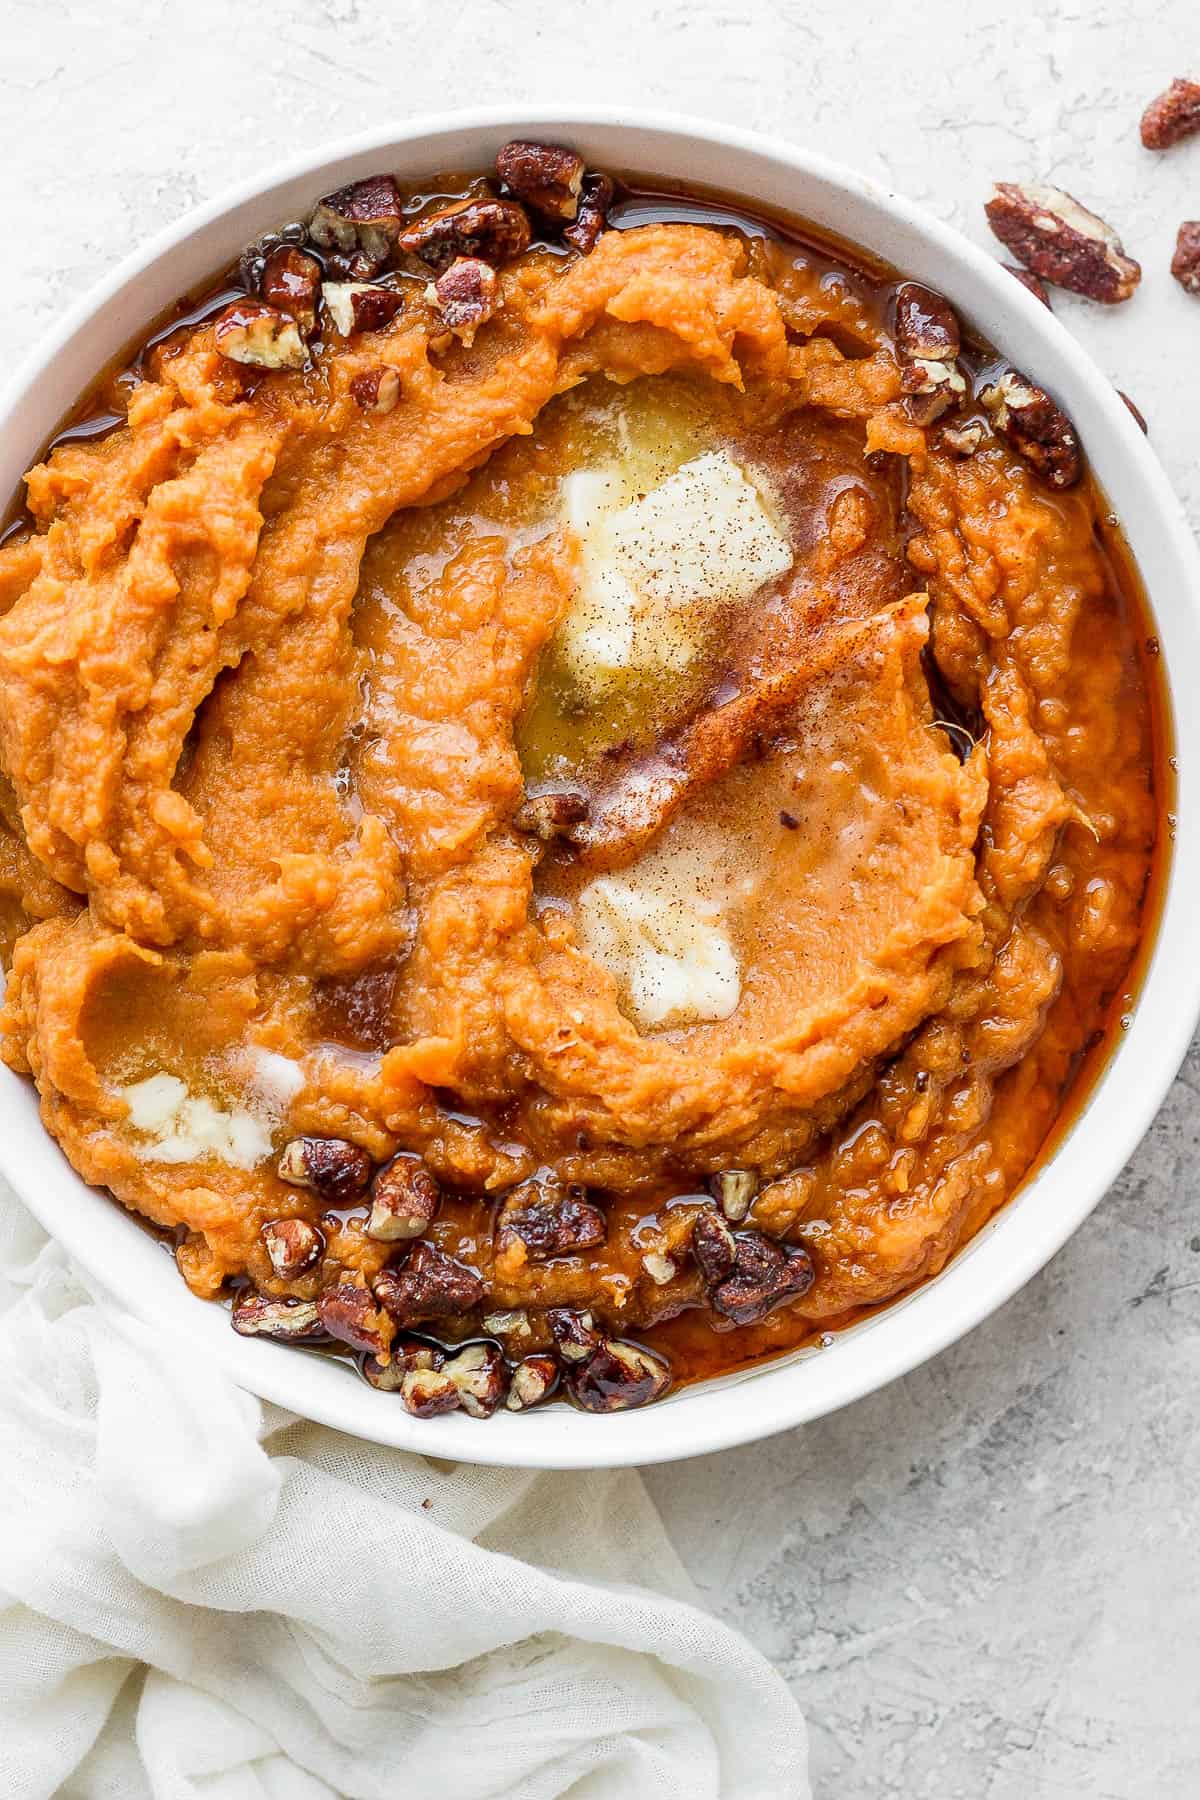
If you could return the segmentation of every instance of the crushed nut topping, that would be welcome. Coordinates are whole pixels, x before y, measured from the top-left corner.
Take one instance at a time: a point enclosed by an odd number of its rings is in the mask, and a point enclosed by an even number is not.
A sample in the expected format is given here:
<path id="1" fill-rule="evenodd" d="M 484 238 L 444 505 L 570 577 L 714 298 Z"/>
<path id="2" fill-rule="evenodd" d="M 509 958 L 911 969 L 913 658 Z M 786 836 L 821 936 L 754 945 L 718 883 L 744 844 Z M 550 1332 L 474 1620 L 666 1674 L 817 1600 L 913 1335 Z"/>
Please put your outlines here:
<path id="1" fill-rule="evenodd" d="M 551 1308 L 547 1314 L 547 1323 L 563 1361 L 569 1363 L 582 1362 L 597 1349 L 601 1340 L 590 1311 L 577 1311 L 567 1308 Z"/>
<path id="2" fill-rule="evenodd" d="M 758 1322 L 783 1303 L 800 1298 L 811 1286 L 816 1274 L 811 1257 L 805 1248 L 781 1245 L 757 1232 L 748 1232 L 737 1236 L 734 1266 L 730 1275 L 711 1290 L 710 1298 L 715 1311 L 738 1326 Z"/>
<path id="3" fill-rule="evenodd" d="M 417 1368 L 405 1370 L 400 1380 L 399 1391 L 402 1403 L 413 1416 L 422 1419 L 432 1418 L 458 1409 L 461 1403 L 460 1390 L 452 1377 L 443 1369 Z"/>
<path id="4" fill-rule="evenodd" d="M 374 1280 L 374 1294 L 379 1303 L 395 1322 L 403 1327 L 425 1319 L 461 1316 L 479 1304 L 484 1294 L 483 1282 L 475 1271 L 421 1239 L 402 1263 L 385 1267 Z"/>
<path id="5" fill-rule="evenodd" d="M 555 1390 L 559 1377 L 558 1365 L 554 1357 L 547 1353 L 535 1353 L 523 1359 L 513 1371 L 505 1406 L 511 1411 L 526 1411 L 539 1404 Z"/>
<path id="6" fill-rule="evenodd" d="M 527 214 L 516 202 L 499 199 L 478 199 L 460 202 L 417 221 L 401 234 L 400 246 L 440 274 L 459 258 L 477 258 L 494 266 L 509 261 L 524 253 L 532 238 Z"/>
<path id="7" fill-rule="evenodd" d="M 656 1285 L 665 1286 L 673 1279 L 677 1272 L 677 1265 L 670 1257 L 656 1252 L 649 1252 L 642 1256 L 642 1265 L 647 1275 Z"/>
<path id="8" fill-rule="evenodd" d="M 758 1175 L 754 1171 L 734 1169 L 722 1172 L 713 1177 L 710 1186 L 726 1218 L 735 1223 L 744 1220 L 758 1191 L 759 1184 Z"/>
<path id="9" fill-rule="evenodd" d="M 439 1370 L 445 1361 L 445 1353 L 438 1347 L 418 1339 L 395 1338 L 389 1348 L 389 1360 L 385 1363 L 373 1355 L 365 1356 L 361 1365 L 362 1374 L 369 1384 L 381 1391 L 394 1392 L 400 1390 L 405 1374 L 411 1370 Z"/>
<path id="10" fill-rule="evenodd" d="M 1178 78 L 1149 104 L 1142 116 L 1140 127 L 1141 142 L 1147 149 L 1161 151 L 1200 131 L 1200 83 L 1184 78 Z"/>
<path id="11" fill-rule="evenodd" d="M 358 252 L 365 261 L 379 268 L 387 262 L 399 238 L 402 220 L 401 198 L 393 176 L 385 174 L 369 177 L 350 184 L 319 201 L 309 221 L 309 236 L 318 247 L 348 255 Z"/>
<path id="12" fill-rule="evenodd" d="M 1046 281 L 1109 305 L 1129 299 L 1141 279 L 1140 265 L 1126 255 L 1115 230 L 1063 190 L 1046 184 L 1020 185 L 1000 181 L 985 208 L 993 232 L 1024 265 Z"/>
<path id="13" fill-rule="evenodd" d="M 494 315 L 502 303 L 499 275 L 490 264 L 476 257 L 459 257 L 426 290 L 426 299 L 440 314 L 443 324 L 469 348 L 473 343 L 478 329 Z"/>
<path id="14" fill-rule="evenodd" d="M 942 296 L 915 282 L 902 283 L 896 295 L 895 342 L 901 365 L 902 384 L 908 399 L 908 410 L 915 423 L 926 427 L 957 404 L 966 391 L 966 382 L 957 361 L 961 345 L 960 329 L 954 311 Z"/>
<path id="15" fill-rule="evenodd" d="M 723 1282 L 732 1272 L 736 1255 L 736 1240 L 725 1218 L 713 1208 L 705 1207 L 697 1216 L 693 1225 L 691 1237 L 692 1254 L 706 1284 L 710 1286 Z"/>
<path id="16" fill-rule="evenodd" d="M 291 1140 L 285 1147 L 277 1163 L 277 1174 L 289 1184 L 313 1190 L 329 1205 L 343 1205 L 359 1197 L 365 1190 L 371 1175 L 371 1159 L 360 1147 L 342 1139 L 304 1136 Z"/>
<path id="17" fill-rule="evenodd" d="M 596 1413 L 609 1413 L 627 1410 L 656 1401 L 666 1392 L 671 1380 L 669 1367 L 662 1359 L 647 1349 L 624 1340 L 606 1338 L 584 1361 L 569 1364 L 565 1371 L 565 1381 L 571 1397 L 585 1410 Z"/>
<path id="18" fill-rule="evenodd" d="M 307 360 L 308 352 L 295 319 L 265 303 L 248 300 L 233 302 L 219 314 L 214 324 L 214 339 L 218 352 L 228 360 L 241 364 L 271 370 L 303 368 Z"/>
<path id="19" fill-rule="evenodd" d="M 583 160 L 576 152 L 559 146 L 515 140 L 503 146 L 496 158 L 496 171 L 501 182 L 518 198 L 538 213 L 554 221 L 573 221 L 577 215 L 585 167 Z"/>
<path id="20" fill-rule="evenodd" d="M 982 443 L 985 435 L 985 428 L 979 420 L 972 420 L 960 425 L 946 425 L 942 431 L 942 442 L 956 455 L 964 459 L 974 455 Z"/>
<path id="21" fill-rule="evenodd" d="M 1017 371 L 1009 370 L 980 394 L 980 401 L 996 428 L 1052 489 L 1065 490 L 1079 481 L 1083 467 L 1079 442 L 1070 420 L 1046 392 Z"/>
<path id="22" fill-rule="evenodd" d="M 273 1272 L 281 1279 L 292 1279 L 307 1271 L 318 1261 L 325 1248 L 325 1240 L 320 1230 L 305 1220 L 293 1217 L 268 1222 L 263 1226 L 260 1234 L 267 1252 Z"/>
<path id="23" fill-rule="evenodd" d="M 401 385 L 399 373 L 395 368 L 385 365 L 361 372 L 352 379 L 349 390 L 354 401 L 364 412 L 384 416 L 394 411 L 400 397 Z"/>
<path id="24" fill-rule="evenodd" d="M 508 1371 L 499 1348 L 493 1344 L 470 1343 L 444 1363 L 442 1372 L 454 1382 L 462 1408 L 473 1418 L 489 1418 L 504 1400 L 508 1389 Z"/>
<path id="25" fill-rule="evenodd" d="M 283 245 L 267 258 L 258 285 L 260 294 L 266 303 L 291 316 L 304 336 L 310 335 L 316 325 L 317 304 L 321 289 L 322 269 L 316 259 L 291 246 Z"/>
<path id="26" fill-rule="evenodd" d="M 614 196 L 614 184 L 608 176 L 600 173 L 589 173 L 584 177 L 575 220 L 563 230 L 563 238 L 582 254 L 589 254 L 606 228 L 608 215 Z"/>
<path id="27" fill-rule="evenodd" d="M 322 292 L 324 305 L 336 328 L 344 338 L 358 332 L 381 331 L 404 307 L 404 296 L 398 290 L 369 282 L 326 282 Z"/>
<path id="28" fill-rule="evenodd" d="M 357 1350 L 365 1351 L 378 1356 L 385 1346 L 378 1312 L 369 1290 L 350 1281 L 333 1284 L 322 1292 L 317 1301 L 318 1314 L 322 1325 L 329 1335 Z"/>
<path id="29" fill-rule="evenodd" d="M 587 817 L 589 806 L 587 797 L 581 790 L 561 788 L 527 795 L 514 812 L 512 823 L 516 829 L 534 835 L 545 843 L 567 834 L 569 829 Z"/>
<path id="30" fill-rule="evenodd" d="M 1176 247 L 1171 264 L 1171 273 L 1186 291 L 1192 294 L 1200 294 L 1200 221 L 1190 221 L 1181 224 L 1178 230 Z"/>
<path id="31" fill-rule="evenodd" d="M 420 1158 L 409 1154 L 400 1154 L 375 1175 L 371 1188 L 371 1211 L 366 1227 L 367 1236 L 383 1242 L 420 1238 L 437 1215 L 441 1201 L 440 1187 Z"/>
<path id="32" fill-rule="evenodd" d="M 231 1322 L 234 1330 L 244 1336 L 262 1336 L 278 1340 L 291 1341 L 320 1337 L 323 1329 L 316 1303 L 291 1299 L 272 1299 L 251 1289 L 245 1289 L 235 1298 L 231 1311 Z"/>
<path id="33" fill-rule="evenodd" d="M 607 1235 L 607 1223 L 604 1213 L 574 1192 L 531 1181 L 513 1190 L 503 1202 L 496 1224 L 496 1244 L 498 1255 L 510 1249 L 518 1239 L 531 1260 L 544 1261 L 554 1256 L 574 1253 L 603 1243 Z"/>

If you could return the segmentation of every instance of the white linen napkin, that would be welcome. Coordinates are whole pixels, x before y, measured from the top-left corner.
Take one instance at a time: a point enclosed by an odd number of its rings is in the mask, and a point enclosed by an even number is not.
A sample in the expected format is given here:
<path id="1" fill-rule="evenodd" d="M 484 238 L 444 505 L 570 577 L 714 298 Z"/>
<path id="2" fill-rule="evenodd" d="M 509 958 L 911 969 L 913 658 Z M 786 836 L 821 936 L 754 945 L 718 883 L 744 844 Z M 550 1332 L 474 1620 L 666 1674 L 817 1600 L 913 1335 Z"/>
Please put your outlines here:
<path id="1" fill-rule="evenodd" d="M 805 1724 L 781 1679 L 744 1639 L 702 1612 L 636 1473 L 537 1474 L 451 1464 L 362 1443 L 259 1402 L 184 1349 L 165 1344 L 68 1263 L 6 1188 L 0 1186 L 0 1793 L 8 1800 L 57 1794 L 94 1800 L 316 1800 L 339 1795 L 374 1800 L 639 1800 L 808 1800 Z"/>

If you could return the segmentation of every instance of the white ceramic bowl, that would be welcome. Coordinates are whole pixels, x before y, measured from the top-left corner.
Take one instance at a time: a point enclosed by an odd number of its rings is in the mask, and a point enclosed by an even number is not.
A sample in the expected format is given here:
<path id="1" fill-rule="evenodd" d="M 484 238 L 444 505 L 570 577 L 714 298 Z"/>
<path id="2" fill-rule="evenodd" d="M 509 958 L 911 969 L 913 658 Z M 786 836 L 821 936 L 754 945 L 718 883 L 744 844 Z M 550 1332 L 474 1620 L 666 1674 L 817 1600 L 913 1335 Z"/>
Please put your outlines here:
<path id="1" fill-rule="evenodd" d="M 421 1423 L 337 1362 L 233 1334 L 225 1309 L 193 1298 L 166 1253 L 113 1202 L 83 1185 L 42 1127 L 32 1085 L 0 1069 L 0 1167 L 48 1230 L 136 1313 L 224 1367 L 242 1386 L 295 1411 L 369 1439 L 465 1461 L 549 1468 L 646 1463 L 717 1450 L 812 1419 L 870 1392 L 930 1357 L 988 1315 L 1043 1266 L 1092 1209 L 1143 1135 L 1173 1079 L 1200 1011 L 1200 960 L 1195 953 L 1193 918 L 1200 898 L 1200 707 L 1175 707 L 1178 829 L 1161 923 L 1130 1026 L 1068 1135 L 1037 1175 L 936 1280 L 822 1348 L 683 1391 L 648 1409 L 599 1419 L 559 1407 L 481 1424 L 459 1414 Z M 947 294 L 962 316 L 1056 395 L 1076 422 L 1094 472 L 1122 523 L 1149 592 L 1172 692 L 1187 696 L 1200 685 L 1200 555 L 1157 460 L 1109 382 L 1052 314 L 978 248 L 902 199 L 814 153 L 721 126 L 658 115 L 491 111 L 422 120 L 309 152 L 218 199 L 154 239 L 91 292 L 26 362 L 0 401 L 0 496 L 10 495 L 53 428 L 103 366 L 181 294 L 201 284 L 258 234 L 303 211 L 317 195 L 383 167 L 411 179 L 447 169 L 484 167 L 508 136 L 539 136 L 576 145 L 591 164 L 720 188 L 795 213 Z"/>

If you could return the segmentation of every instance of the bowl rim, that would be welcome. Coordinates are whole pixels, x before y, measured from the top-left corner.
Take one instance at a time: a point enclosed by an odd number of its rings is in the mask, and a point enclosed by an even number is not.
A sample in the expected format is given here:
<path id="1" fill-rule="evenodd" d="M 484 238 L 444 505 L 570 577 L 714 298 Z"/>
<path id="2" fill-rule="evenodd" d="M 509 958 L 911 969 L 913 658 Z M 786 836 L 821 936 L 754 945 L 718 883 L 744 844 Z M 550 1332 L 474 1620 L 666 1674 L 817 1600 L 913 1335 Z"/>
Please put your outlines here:
<path id="1" fill-rule="evenodd" d="M 372 1441 L 476 1464 L 538 1468 L 581 1468 L 647 1464 L 716 1451 L 772 1435 L 845 1406 L 919 1366 L 990 1315 L 1044 1266 L 1091 1211 L 1128 1159 L 1166 1096 L 1200 1015 L 1200 961 L 1187 952 L 1188 894 L 1200 895 L 1199 796 L 1191 778 L 1200 746 L 1200 710 L 1175 707 L 1176 836 L 1149 956 L 1144 958 L 1129 1029 L 1112 1051 L 1068 1129 L 1020 1190 L 934 1278 L 835 1337 L 829 1348 L 810 1349 L 687 1389 L 646 1410 L 599 1419 L 562 1408 L 480 1424 L 460 1414 L 422 1422 L 333 1363 L 231 1333 L 220 1309 L 192 1296 L 159 1245 L 122 1208 L 85 1186 L 42 1126 L 27 1078 L 0 1071 L 0 1170 L 40 1222 L 97 1281 L 136 1315 L 216 1360 L 242 1387 L 295 1413 Z M 16 435 L 28 459 L 58 424 L 43 395 L 67 350 L 109 336 L 126 319 L 125 342 L 150 322 L 146 312 L 122 303 L 179 252 L 246 210 L 276 204 L 279 191 L 303 180 L 308 197 L 367 171 L 362 159 L 391 156 L 393 168 L 429 162 L 428 151 L 464 138 L 630 136 L 668 148 L 729 152 L 741 171 L 729 189 L 755 199 L 744 172 L 755 163 L 880 214 L 952 267 L 973 291 L 972 314 L 982 304 L 1022 334 L 1021 362 L 1035 378 L 1070 388 L 1091 420 L 1083 436 L 1094 467 L 1102 445 L 1109 471 L 1103 487 L 1128 485 L 1121 526 L 1163 565 L 1162 606 L 1139 559 L 1164 650 L 1166 679 L 1200 674 L 1200 554 L 1167 476 L 1108 380 L 1062 324 L 969 239 L 890 190 L 821 154 L 770 136 L 667 111 L 573 106 L 478 107 L 393 122 L 295 154 L 234 185 L 150 238 L 89 289 L 23 358 L 0 396 L 0 446 Z M 120 339 L 91 362 L 91 380 L 120 348 Z M 41 415 L 45 429 L 35 440 L 29 422 Z M 623 166 L 646 167 L 642 153 Z"/>

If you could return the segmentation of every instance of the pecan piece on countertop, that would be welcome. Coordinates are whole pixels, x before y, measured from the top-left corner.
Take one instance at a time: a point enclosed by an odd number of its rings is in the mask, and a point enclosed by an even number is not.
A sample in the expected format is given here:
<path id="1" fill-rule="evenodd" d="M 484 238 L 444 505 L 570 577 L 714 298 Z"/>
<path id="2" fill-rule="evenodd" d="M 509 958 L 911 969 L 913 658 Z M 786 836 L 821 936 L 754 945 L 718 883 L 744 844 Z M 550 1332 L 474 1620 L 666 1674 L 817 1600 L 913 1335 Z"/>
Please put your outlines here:
<path id="1" fill-rule="evenodd" d="M 326 1288 L 318 1297 L 317 1308 L 321 1323 L 330 1336 L 355 1349 L 378 1355 L 384 1346 L 378 1312 L 371 1293 L 367 1288 L 345 1280 Z"/>
<path id="2" fill-rule="evenodd" d="M 417 1241 L 403 1262 L 385 1267 L 375 1278 L 374 1293 L 380 1305 L 402 1327 L 430 1318 L 462 1316 L 480 1303 L 484 1292 L 483 1282 L 476 1272 L 425 1241 Z"/>
<path id="3" fill-rule="evenodd" d="M 345 186 L 319 201 L 309 221 L 309 235 L 313 243 L 323 249 L 361 258 L 360 266 L 373 272 L 385 264 L 400 235 L 402 219 L 402 203 L 397 186 L 391 175 L 384 174 L 365 178 Z"/>
<path id="4" fill-rule="evenodd" d="M 362 1362 L 361 1371 L 365 1380 L 380 1391 L 394 1392 L 400 1389 L 405 1374 L 412 1370 L 434 1371 L 441 1368 L 445 1360 L 445 1353 L 441 1348 L 418 1338 L 396 1337 L 389 1347 L 390 1360 L 384 1364 L 376 1356 L 368 1354 Z"/>
<path id="5" fill-rule="evenodd" d="M 577 1363 L 586 1360 L 600 1346 L 601 1338 L 590 1312 L 561 1307 L 549 1309 L 546 1316 L 547 1323 L 561 1359 L 567 1363 Z"/>
<path id="6" fill-rule="evenodd" d="M 601 173 L 588 173 L 584 179 L 574 222 L 564 227 L 563 238 L 584 255 L 590 253 L 607 227 L 608 212 L 614 197 L 614 185 L 610 177 Z"/>
<path id="7" fill-rule="evenodd" d="M 506 1410 L 519 1411 L 531 1409 L 553 1393 L 559 1378 L 558 1364 L 551 1354 L 543 1352 L 528 1355 L 513 1369 L 506 1401 Z"/>
<path id="8" fill-rule="evenodd" d="M 1050 295 L 1045 282 L 1031 270 L 1015 264 L 1004 263 L 1000 265 L 1026 288 L 1029 292 L 1045 306 L 1052 310 Z"/>
<path id="9" fill-rule="evenodd" d="M 326 282 L 322 294 L 324 305 L 340 335 L 347 338 L 357 332 L 370 332 L 382 330 L 404 308 L 404 295 L 396 289 L 369 282 Z"/>
<path id="10" fill-rule="evenodd" d="M 1140 409 L 1128 394 L 1117 388 L 1118 394 L 1143 434 L 1148 435 L 1149 428 L 1146 420 Z"/>
<path id="11" fill-rule="evenodd" d="M 998 182 L 985 208 L 993 232 L 1020 261 L 1044 280 L 1108 305 L 1129 299 L 1141 279 L 1140 265 L 1126 255 L 1115 231 L 1066 192 L 1051 185 Z"/>
<path id="12" fill-rule="evenodd" d="M 612 1413 L 648 1404 L 660 1398 L 671 1383 L 670 1368 L 664 1360 L 649 1350 L 624 1340 L 605 1339 L 584 1362 L 568 1365 L 565 1371 L 565 1381 L 572 1398 L 585 1410 L 596 1413 Z"/>
<path id="13" fill-rule="evenodd" d="M 528 1181 L 513 1189 L 503 1202 L 496 1221 L 496 1247 L 499 1254 L 511 1249 L 516 1239 L 522 1243 L 530 1260 L 543 1261 L 558 1255 L 571 1254 L 602 1244 L 608 1235 L 605 1213 L 581 1197 L 582 1192 Z"/>
<path id="14" fill-rule="evenodd" d="M 815 1273 L 811 1257 L 804 1247 L 781 1245 L 754 1231 L 738 1235 L 733 1270 L 727 1278 L 712 1289 L 710 1297 L 714 1310 L 735 1324 L 742 1325 L 758 1322 L 783 1302 L 801 1297 L 812 1284 Z"/>
<path id="15" fill-rule="evenodd" d="M 235 1298 L 231 1311 L 231 1325 L 240 1335 L 265 1337 L 286 1341 L 310 1339 L 324 1335 L 316 1303 L 291 1299 L 272 1299 L 252 1289 L 244 1289 Z"/>
<path id="16" fill-rule="evenodd" d="M 267 1251 L 273 1272 L 281 1279 L 290 1280 L 309 1270 L 319 1259 L 325 1248 L 325 1238 L 316 1226 L 301 1218 L 291 1217 L 267 1222 L 261 1229 L 260 1236 Z"/>
<path id="17" fill-rule="evenodd" d="M 489 1418 L 505 1399 L 508 1386 L 508 1372 L 501 1350 L 494 1344 L 473 1343 L 465 1346 L 455 1355 L 445 1361 L 442 1372 L 454 1382 L 462 1408 L 473 1418 Z"/>
<path id="18" fill-rule="evenodd" d="M 549 842 L 566 834 L 571 827 L 587 818 L 589 807 L 588 799 L 581 789 L 563 787 L 526 794 L 514 813 L 512 823 L 517 830 L 535 835 L 543 842 Z"/>
<path id="19" fill-rule="evenodd" d="M 392 366 L 380 365 L 355 375 L 350 383 L 349 391 L 352 398 L 362 411 L 384 417 L 394 411 L 400 397 L 401 383 L 398 371 Z"/>
<path id="20" fill-rule="evenodd" d="M 500 199 L 476 199 L 457 203 L 418 220 L 400 235 L 400 246 L 440 274 L 459 258 L 476 258 L 493 265 L 513 260 L 529 247 L 531 232 L 527 214 L 516 202 Z"/>
<path id="21" fill-rule="evenodd" d="M 461 1404 L 460 1390 L 450 1375 L 443 1369 L 414 1368 L 405 1371 L 398 1386 L 402 1403 L 413 1416 L 423 1419 L 435 1417 L 457 1409 Z"/>
<path id="22" fill-rule="evenodd" d="M 944 297 L 916 282 L 905 282 L 897 291 L 895 313 L 895 342 L 910 415 L 916 424 L 929 425 L 958 403 L 966 391 L 966 383 L 957 361 L 962 344 L 957 316 Z"/>
<path id="23" fill-rule="evenodd" d="M 307 360 L 308 352 L 295 319 L 263 301 L 234 301 L 220 313 L 214 322 L 214 339 L 217 350 L 226 359 L 244 365 L 271 370 L 302 368 Z"/>
<path id="24" fill-rule="evenodd" d="M 995 427 L 1051 488 L 1062 491 L 1076 484 L 1081 477 L 1083 465 L 1078 439 L 1071 421 L 1046 392 L 1017 371 L 1008 370 L 980 394 L 980 401 Z"/>
<path id="25" fill-rule="evenodd" d="M 322 278 L 321 266 L 315 258 L 292 246 L 284 245 L 267 257 L 258 285 L 261 296 L 266 303 L 291 316 L 306 337 L 314 330 Z"/>
<path id="26" fill-rule="evenodd" d="M 1165 150 L 1200 130 L 1200 83 L 1184 78 L 1177 78 L 1147 106 L 1142 116 L 1140 127 L 1141 142 L 1148 150 Z"/>
<path id="27" fill-rule="evenodd" d="M 576 152 L 560 146 L 515 139 L 504 145 L 496 156 L 496 172 L 501 182 L 519 199 L 539 214 L 555 222 L 570 221 L 576 219 L 585 169 L 584 161 Z"/>
<path id="28" fill-rule="evenodd" d="M 437 1182 L 418 1156 L 402 1152 L 376 1173 L 371 1186 L 371 1210 L 365 1233 L 376 1241 L 390 1242 L 421 1237 L 438 1213 L 441 1202 L 441 1192 Z"/>
<path id="29" fill-rule="evenodd" d="M 289 1141 L 276 1164 L 279 1177 L 290 1184 L 312 1190 L 327 1204 L 342 1205 L 361 1196 L 371 1176 L 371 1161 L 367 1153 L 358 1146 L 344 1139 L 302 1136 Z"/>
<path id="30" fill-rule="evenodd" d="M 1200 221 L 1190 221 L 1182 223 L 1178 230 L 1176 247 L 1170 267 L 1172 275 L 1189 294 L 1200 294 Z"/>
<path id="31" fill-rule="evenodd" d="M 469 348 L 473 343 L 478 329 L 494 315 L 502 303 L 499 277 L 494 267 L 477 257 L 459 257 L 426 288 L 425 299 L 437 310 L 445 327 Z"/>
<path id="32" fill-rule="evenodd" d="M 711 1178 L 710 1189 L 717 1200 L 726 1219 L 738 1224 L 745 1218 L 758 1191 L 759 1181 L 756 1172 L 740 1169 L 730 1169 L 717 1174 Z"/>
<path id="33" fill-rule="evenodd" d="M 705 1207 L 697 1216 L 693 1224 L 691 1236 L 692 1255 L 706 1284 L 712 1286 L 724 1281 L 733 1271 L 736 1255 L 736 1240 L 724 1216 L 714 1208 Z"/>

